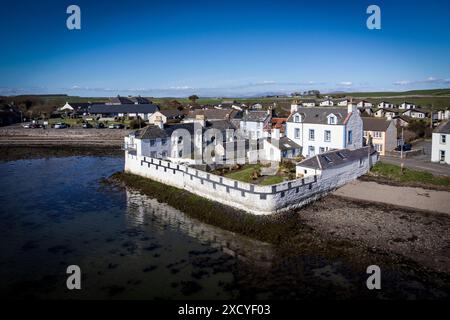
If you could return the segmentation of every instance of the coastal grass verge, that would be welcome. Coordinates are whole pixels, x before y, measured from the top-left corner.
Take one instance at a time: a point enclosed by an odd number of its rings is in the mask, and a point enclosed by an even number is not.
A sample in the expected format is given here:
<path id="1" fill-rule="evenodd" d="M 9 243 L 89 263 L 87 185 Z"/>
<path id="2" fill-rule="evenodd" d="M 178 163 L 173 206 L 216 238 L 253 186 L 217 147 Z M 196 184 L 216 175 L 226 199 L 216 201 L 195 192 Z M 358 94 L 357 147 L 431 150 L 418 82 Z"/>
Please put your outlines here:
<path id="1" fill-rule="evenodd" d="M 384 180 L 388 184 L 392 184 L 433 189 L 442 190 L 450 190 L 450 177 L 444 176 L 436 176 L 428 172 L 409 169 L 408 167 L 401 170 L 400 166 L 379 162 L 374 166 L 369 174 L 361 180 L 372 180 L 383 183 Z"/>

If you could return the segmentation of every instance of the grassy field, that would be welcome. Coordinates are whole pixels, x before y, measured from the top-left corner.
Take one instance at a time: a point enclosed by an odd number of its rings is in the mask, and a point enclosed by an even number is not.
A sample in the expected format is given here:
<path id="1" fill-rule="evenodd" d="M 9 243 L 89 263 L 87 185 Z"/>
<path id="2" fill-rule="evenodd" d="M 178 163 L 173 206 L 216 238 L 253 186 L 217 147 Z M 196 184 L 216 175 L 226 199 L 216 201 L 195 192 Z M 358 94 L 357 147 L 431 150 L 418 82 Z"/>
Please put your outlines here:
<path id="1" fill-rule="evenodd" d="M 428 172 L 412 170 L 405 167 L 402 173 L 399 166 L 395 165 L 378 162 L 372 169 L 372 174 L 385 178 L 399 182 L 406 182 L 420 183 L 441 186 L 450 186 L 450 177 L 439 176 L 435 176 Z"/>
<path id="2" fill-rule="evenodd" d="M 398 104 L 406 100 L 424 107 L 429 110 L 445 109 L 450 108 L 450 89 L 435 89 L 431 90 L 419 90 L 392 92 L 365 92 L 335 93 L 327 94 L 335 98 L 347 98 L 366 99 L 375 104 L 383 100 Z M 31 110 L 34 117 L 41 115 L 49 115 L 53 111 L 61 107 L 67 102 L 105 102 L 109 101 L 109 97 L 84 97 L 61 95 L 23 95 L 21 96 L 0 97 L 0 103 L 15 103 L 28 117 Z M 224 100 L 233 100 L 250 105 L 257 102 L 262 104 L 266 107 L 276 105 L 275 110 L 279 116 L 287 116 L 290 112 L 290 105 L 293 99 L 303 99 L 287 96 L 279 97 L 254 97 L 250 98 L 218 97 L 200 97 L 196 102 L 200 105 L 211 105 L 220 103 Z M 180 103 L 185 107 L 192 103 L 187 97 L 181 98 L 168 97 L 160 98 L 146 97 L 153 102 L 158 105 L 163 109 L 175 108 L 171 102 L 175 100 Z M 322 96 L 328 95 L 324 92 Z"/>

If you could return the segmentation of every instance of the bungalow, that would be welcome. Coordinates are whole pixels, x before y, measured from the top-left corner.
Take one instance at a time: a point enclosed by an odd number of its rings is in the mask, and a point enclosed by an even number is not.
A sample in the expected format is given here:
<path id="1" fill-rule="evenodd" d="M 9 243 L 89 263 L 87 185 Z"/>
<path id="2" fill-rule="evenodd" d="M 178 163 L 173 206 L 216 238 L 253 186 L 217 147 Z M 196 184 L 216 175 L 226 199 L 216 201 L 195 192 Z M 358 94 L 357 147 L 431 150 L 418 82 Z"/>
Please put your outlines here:
<path id="1" fill-rule="evenodd" d="M 114 97 L 109 100 L 111 101 L 106 104 L 111 105 L 115 105 L 134 104 L 152 104 L 150 103 L 152 102 L 147 99 L 140 96 L 136 97 L 128 96 L 130 97 L 122 97 L 119 95 L 116 96 L 118 97 Z"/>
<path id="2" fill-rule="evenodd" d="M 398 115 L 400 116 L 396 116 L 393 118 L 396 123 L 396 126 L 399 127 L 408 127 L 409 124 L 413 119 L 407 116 L 403 115 Z"/>
<path id="3" fill-rule="evenodd" d="M 379 152 L 381 155 L 385 155 L 386 151 L 390 151 L 394 150 L 397 146 L 397 130 L 394 120 L 386 120 L 382 118 L 364 117 L 362 118 L 363 122 L 364 138 L 365 145 L 368 145 L 370 139 L 375 150 Z"/>
<path id="4" fill-rule="evenodd" d="M 301 105 L 304 107 L 312 107 L 316 106 L 316 101 L 313 99 L 304 99 L 301 101 Z"/>
<path id="5" fill-rule="evenodd" d="M 344 99 L 342 100 L 338 100 L 337 105 L 338 106 L 344 106 L 346 107 L 350 102 L 350 100 L 348 99 Z"/>
<path id="6" fill-rule="evenodd" d="M 432 140 L 431 161 L 434 162 L 438 162 L 443 163 L 450 164 L 450 122 L 446 121 L 437 127 L 433 132 L 432 136 Z"/>
<path id="7" fill-rule="evenodd" d="M 181 121 L 184 117 L 184 112 L 176 109 L 174 110 L 163 110 L 157 111 L 150 116 L 148 120 L 150 124 L 155 124 L 157 117 L 161 117 L 157 119 L 161 119 L 164 124 L 168 123 L 169 122 L 177 122 Z"/>
<path id="8" fill-rule="evenodd" d="M 392 103 L 385 101 L 381 101 L 377 106 L 378 108 L 382 108 L 382 109 L 386 108 L 388 109 L 392 109 L 396 108 L 396 105 Z"/>
<path id="9" fill-rule="evenodd" d="M 374 105 L 370 102 L 365 100 L 359 100 L 361 101 L 357 102 L 357 107 L 360 108 L 372 107 Z"/>
<path id="10" fill-rule="evenodd" d="M 289 116 L 286 125 L 286 136 L 302 147 L 302 155 L 306 157 L 310 157 L 316 154 L 325 152 L 332 149 L 343 149 L 345 148 L 354 149 L 362 147 L 363 137 L 363 124 L 359 113 L 355 105 L 350 103 L 347 108 L 300 108 Z"/>
<path id="11" fill-rule="evenodd" d="M 334 106 L 334 102 L 330 99 L 328 99 L 321 101 L 319 104 L 319 106 L 325 106 L 329 107 Z"/>
<path id="12" fill-rule="evenodd" d="M 93 104 L 89 111 L 90 114 L 100 118 L 107 117 L 105 118 L 123 117 L 127 117 L 131 118 L 139 116 L 142 120 L 148 120 L 151 115 L 157 111 L 159 111 L 159 106 L 152 104 L 133 104 L 113 105 L 97 104 Z"/>
<path id="13" fill-rule="evenodd" d="M 70 102 L 72 103 L 66 102 L 65 105 L 60 108 L 59 109 L 60 112 L 67 112 L 80 114 L 84 115 L 88 113 L 90 108 L 92 104 L 89 102 Z"/>
<path id="14" fill-rule="evenodd" d="M 414 109 L 408 109 L 401 114 L 409 117 L 420 119 L 424 119 L 427 117 L 428 113 L 420 110 Z"/>
<path id="15" fill-rule="evenodd" d="M 400 114 L 400 111 L 397 109 L 381 108 L 383 109 L 379 109 L 373 113 L 374 116 L 379 118 L 383 118 L 384 117 L 388 119 L 392 119 Z"/>
<path id="16" fill-rule="evenodd" d="M 418 107 L 414 104 L 409 102 L 404 101 L 406 102 L 403 102 L 403 103 L 399 105 L 399 109 L 406 110 L 411 109 L 415 109 Z"/>
<path id="17" fill-rule="evenodd" d="M 333 176 L 337 178 L 341 175 L 348 175 L 349 170 L 354 172 L 363 167 L 369 162 L 369 166 L 377 162 L 378 158 L 378 153 L 372 148 L 367 146 L 352 150 L 347 149 L 335 150 L 316 155 L 300 162 L 296 164 L 296 176 L 299 178 L 304 178 L 314 176 L 329 177 Z M 352 171 L 348 169 L 352 167 Z"/>

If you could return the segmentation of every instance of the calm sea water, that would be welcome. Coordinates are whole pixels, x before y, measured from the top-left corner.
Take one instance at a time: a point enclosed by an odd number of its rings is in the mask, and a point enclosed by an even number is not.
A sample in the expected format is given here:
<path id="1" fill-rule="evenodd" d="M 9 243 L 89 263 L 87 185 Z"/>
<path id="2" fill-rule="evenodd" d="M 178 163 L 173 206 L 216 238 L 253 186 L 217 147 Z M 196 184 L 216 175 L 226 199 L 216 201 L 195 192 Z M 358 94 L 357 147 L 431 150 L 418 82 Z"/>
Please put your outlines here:
<path id="1" fill-rule="evenodd" d="M 276 252 L 270 245 L 249 239 L 194 220 L 174 208 L 131 190 L 101 183 L 102 179 L 123 169 L 123 159 L 119 157 L 102 157 L 85 156 L 12 161 L 0 163 L 0 295 L 15 298 L 76 299 L 80 298 L 151 299 L 157 298 L 170 299 L 291 298 L 375 297 L 365 287 L 366 276 L 362 270 L 353 270 L 337 260 L 329 261 L 321 257 L 294 255 L 284 256 Z M 66 267 L 77 264 L 82 270 L 82 289 L 70 291 L 66 287 Z M 399 289 L 399 297 L 406 296 Z"/>

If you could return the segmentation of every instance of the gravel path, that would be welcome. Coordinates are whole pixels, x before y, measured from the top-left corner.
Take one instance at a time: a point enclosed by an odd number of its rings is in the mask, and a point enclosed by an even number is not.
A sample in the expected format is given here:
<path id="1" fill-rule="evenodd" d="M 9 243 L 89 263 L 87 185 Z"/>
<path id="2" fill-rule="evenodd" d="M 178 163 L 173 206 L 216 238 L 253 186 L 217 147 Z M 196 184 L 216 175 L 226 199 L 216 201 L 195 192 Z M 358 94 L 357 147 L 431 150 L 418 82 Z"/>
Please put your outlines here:
<path id="1" fill-rule="evenodd" d="M 420 188 L 392 186 L 365 181 L 356 180 L 356 181 L 347 184 L 335 191 L 333 194 L 339 196 L 351 199 L 375 202 L 410 208 L 442 213 L 450 215 L 450 192 L 430 190 Z"/>

